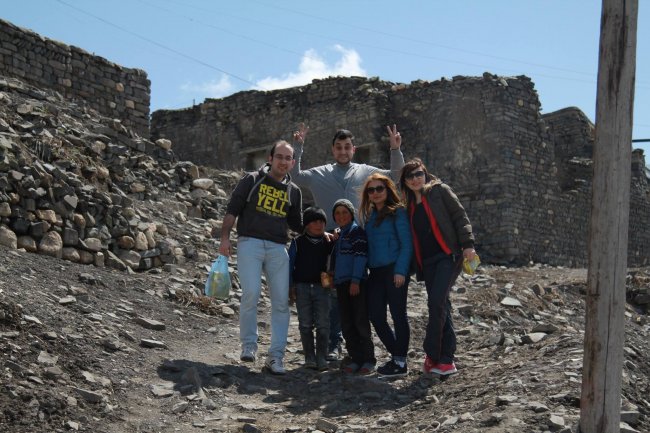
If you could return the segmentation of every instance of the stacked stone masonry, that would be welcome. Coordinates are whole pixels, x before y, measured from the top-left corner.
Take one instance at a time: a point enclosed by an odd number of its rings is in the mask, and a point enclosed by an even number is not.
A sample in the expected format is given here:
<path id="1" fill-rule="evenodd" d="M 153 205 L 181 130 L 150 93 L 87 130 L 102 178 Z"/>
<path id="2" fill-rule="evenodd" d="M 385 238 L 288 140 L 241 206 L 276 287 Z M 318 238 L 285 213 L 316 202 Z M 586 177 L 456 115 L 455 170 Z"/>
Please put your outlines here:
<path id="1" fill-rule="evenodd" d="M 144 70 L 124 68 L 98 56 L 93 55 L 79 48 L 54 41 L 0 19 L 0 75 L 19 78 L 35 86 L 55 90 L 69 99 L 78 101 L 108 117 L 119 119 L 128 128 L 143 137 L 149 137 L 150 83 Z"/>
<path id="2" fill-rule="evenodd" d="M 253 169 L 263 160 L 272 142 L 280 138 L 289 140 L 298 123 L 303 121 L 310 127 L 302 163 L 305 168 L 332 161 L 330 146 L 333 134 L 339 128 L 349 129 L 356 135 L 357 160 L 387 168 L 389 159 L 386 125 L 396 123 L 403 137 L 403 151 L 406 158 L 421 157 L 430 170 L 452 186 L 464 204 L 476 231 L 479 253 L 489 261 L 505 263 L 526 263 L 530 261 L 569 266 L 585 266 L 587 262 L 587 242 L 591 204 L 593 125 L 579 109 L 569 108 L 542 116 L 538 96 L 530 79 L 524 76 L 502 77 L 487 73 L 480 77 L 456 77 L 433 82 L 417 81 L 407 85 L 357 77 L 317 80 L 306 86 L 268 92 L 247 91 L 182 110 L 153 112 L 151 126 L 152 139 L 166 138 L 171 140 L 179 157 L 219 168 Z M 631 196 L 629 266 L 649 264 L 650 256 L 650 188 L 643 170 L 645 163 L 642 152 L 635 151 Z"/>
<path id="3" fill-rule="evenodd" d="M 16 89 L 9 78 L 14 77 L 39 88 L 54 91 L 81 107 L 115 120 L 101 130 L 118 144 L 149 153 L 165 152 L 171 156 L 170 145 L 178 157 L 222 169 L 255 168 L 264 160 L 270 146 L 278 138 L 288 139 L 302 120 L 310 126 L 302 167 L 306 168 L 332 161 L 330 145 L 335 129 L 346 128 L 355 132 L 358 161 L 387 168 L 389 156 L 385 125 L 396 123 L 404 138 L 403 152 L 407 158 L 420 156 L 429 168 L 454 188 L 468 211 L 476 231 L 480 255 L 489 261 L 507 263 L 543 262 L 556 265 L 585 266 L 591 197 L 593 125 L 576 107 L 542 115 L 533 83 L 526 77 L 500 77 L 487 73 L 480 77 L 454 77 L 433 82 L 419 81 L 406 85 L 359 77 L 320 79 L 306 86 L 269 92 L 247 91 L 182 110 L 154 112 L 149 130 L 150 83 L 144 70 L 124 68 L 79 49 L 48 39 L 0 20 L 0 75 L 6 89 Z M 630 213 L 629 265 L 645 265 L 650 261 L 650 190 L 642 151 L 633 152 Z"/>
<path id="4" fill-rule="evenodd" d="M 0 76 L 0 245 L 101 267 L 106 266 L 123 270 L 147 270 L 163 267 L 173 273 L 176 265 L 198 256 L 197 245 L 201 239 L 211 240 L 211 227 L 223 217 L 228 195 L 219 186 L 229 184 L 233 174 L 229 172 L 224 179 L 212 170 L 201 178 L 199 167 L 189 162 L 176 162 L 168 141 L 159 139 L 155 144 L 143 138 L 132 138 L 116 119 L 99 116 L 95 111 L 82 109 L 77 103 L 68 101 L 57 92 L 29 85 L 19 79 Z M 170 221 L 193 229 L 193 242 L 189 244 L 190 235 L 178 235 L 178 229 L 166 229 Z M 152 149 L 147 156 L 136 149 Z M 209 256 L 203 253 L 203 260 L 209 260 Z"/>

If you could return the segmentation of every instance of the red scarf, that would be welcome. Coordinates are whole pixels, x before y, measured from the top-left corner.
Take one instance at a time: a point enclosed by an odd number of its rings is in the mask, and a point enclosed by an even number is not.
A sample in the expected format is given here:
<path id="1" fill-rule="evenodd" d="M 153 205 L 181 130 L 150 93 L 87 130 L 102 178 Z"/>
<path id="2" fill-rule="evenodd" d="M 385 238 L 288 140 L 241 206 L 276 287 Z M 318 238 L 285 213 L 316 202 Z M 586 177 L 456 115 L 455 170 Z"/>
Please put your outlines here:
<path id="1" fill-rule="evenodd" d="M 443 237 L 435 217 L 429 206 L 425 196 L 422 194 L 422 204 L 431 226 L 435 238 L 443 251 L 449 255 L 453 253 L 447 245 Z M 414 228 L 413 217 L 415 210 L 415 202 L 412 201 L 409 208 L 410 222 L 416 259 L 420 269 L 422 269 L 422 260 L 419 242 Z"/>

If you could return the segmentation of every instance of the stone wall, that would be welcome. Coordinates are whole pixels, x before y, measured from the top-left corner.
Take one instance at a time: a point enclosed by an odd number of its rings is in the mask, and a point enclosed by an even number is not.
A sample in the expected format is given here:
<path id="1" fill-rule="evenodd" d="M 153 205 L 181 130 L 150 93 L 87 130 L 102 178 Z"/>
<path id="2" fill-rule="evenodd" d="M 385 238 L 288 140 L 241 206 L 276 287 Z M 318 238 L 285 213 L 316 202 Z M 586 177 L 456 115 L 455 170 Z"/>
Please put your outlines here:
<path id="1" fill-rule="evenodd" d="M 147 75 L 143 70 L 124 68 L 101 57 L 95 56 L 79 48 L 54 41 L 0 19 L 0 76 L 16 77 L 36 86 L 57 91 L 69 99 L 81 101 L 106 116 L 120 120 L 124 125 L 143 137 L 149 137 L 150 85 Z"/>
<path id="2" fill-rule="evenodd" d="M 386 149 L 378 149 L 375 145 L 379 136 L 385 131 L 386 111 L 391 107 L 386 95 L 391 85 L 380 81 L 361 78 L 351 78 L 344 80 L 316 80 L 309 86 L 270 92 L 247 91 L 222 99 L 208 99 L 204 103 L 187 109 L 170 111 L 162 110 L 154 112 L 152 116 L 152 137 L 172 139 L 179 158 L 197 161 L 220 168 L 256 168 L 255 157 L 258 153 L 266 153 L 273 142 L 281 138 L 289 140 L 298 122 L 303 121 L 310 126 L 305 163 L 310 166 L 331 158 L 329 145 L 336 129 L 345 127 L 353 131 L 357 138 L 356 143 L 359 148 L 372 148 L 371 157 L 372 163 L 387 164 L 388 153 Z"/>
<path id="3" fill-rule="evenodd" d="M 628 263 L 643 264 L 650 264 L 650 181 L 646 174 L 646 161 L 644 157 L 643 150 L 637 149 L 632 152 L 632 177 L 630 201 L 630 215 L 629 236 L 630 246 L 628 250 Z"/>
<path id="4" fill-rule="evenodd" d="M 176 162 L 166 143 L 153 143 L 141 137 L 132 137 L 120 123 L 92 112 L 65 98 L 58 92 L 29 85 L 16 78 L 0 77 L 0 245 L 53 256 L 74 262 L 112 267 L 123 270 L 148 270 L 162 267 L 173 272 L 176 266 L 201 254 L 207 263 L 215 248 L 203 249 L 206 243 L 212 243 L 211 230 L 223 216 L 229 198 L 223 188 L 230 189 L 239 175 L 233 172 L 215 172 L 186 161 Z"/>
<path id="5" fill-rule="evenodd" d="M 433 82 L 417 81 L 407 85 L 357 77 L 317 80 L 306 86 L 269 92 L 242 92 L 223 99 L 210 100 L 189 109 L 153 112 L 151 127 L 152 139 L 167 138 L 173 142 L 175 153 L 180 157 L 220 168 L 255 168 L 277 138 L 289 139 L 298 122 L 304 121 L 310 128 L 303 159 L 303 169 L 331 161 L 331 138 L 338 128 L 349 128 L 354 134 L 358 160 L 386 168 L 388 164 L 388 145 L 385 125 L 396 123 L 403 136 L 403 151 L 407 159 L 418 155 L 431 170 L 452 186 L 468 211 L 477 235 L 479 253 L 489 261 L 507 263 L 524 263 L 531 261 L 570 266 L 586 266 L 592 173 L 593 125 L 579 109 L 569 108 L 545 115 L 540 115 L 540 103 L 532 81 L 526 77 L 499 77 L 487 73 L 480 77 L 456 77 Z M 637 169 L 632 178 L 629 266 L 647 264 L 650 256 L 650 231 L 642 229 L 650 222 L 650 189 L 642 169 Z M 633 165 L 644 167 L 643 155 L 637 152 Z"/>

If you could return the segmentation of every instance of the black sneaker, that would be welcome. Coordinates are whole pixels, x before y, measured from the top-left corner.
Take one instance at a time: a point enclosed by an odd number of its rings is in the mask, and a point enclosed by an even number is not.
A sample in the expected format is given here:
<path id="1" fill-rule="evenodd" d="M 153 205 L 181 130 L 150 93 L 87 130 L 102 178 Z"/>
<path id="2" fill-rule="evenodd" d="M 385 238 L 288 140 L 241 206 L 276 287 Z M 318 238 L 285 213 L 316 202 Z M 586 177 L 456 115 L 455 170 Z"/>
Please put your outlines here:
<path id="1" fill-rule="evenodd" d="M 377 369 L 377 373 L 381 376 L 388 377 L 402 377 L 407 375 L 408 369 L 406 364 L 401 368 L 394 360 L 390 360 L 383 365 Z"/>

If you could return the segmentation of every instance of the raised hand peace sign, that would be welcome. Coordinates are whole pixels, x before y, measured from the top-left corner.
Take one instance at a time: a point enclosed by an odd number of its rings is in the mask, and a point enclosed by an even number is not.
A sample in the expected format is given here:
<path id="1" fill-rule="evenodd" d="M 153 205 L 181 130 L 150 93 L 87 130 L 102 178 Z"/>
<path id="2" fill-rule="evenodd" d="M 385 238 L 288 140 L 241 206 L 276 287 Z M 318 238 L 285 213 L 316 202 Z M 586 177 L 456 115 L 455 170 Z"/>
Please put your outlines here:
<path id="1" fill-rule="evenodd" d="M 293 139 L 294 141 L 304 145 L 304 141 L 307 134 L 310 128 L 303 123 L 300 123 L 298 130 L 294 131 L 293 134 Z"/>
<path id="2" fill-rule="evenodd" d="M 393 150 L 400 149 L 402 140 L 401 134 L 397 130 L 396 124 L 393 124 L 392 128 L 389 126 L 387 126 L 387 130 L 389 135 L 390 149 Z"/>

